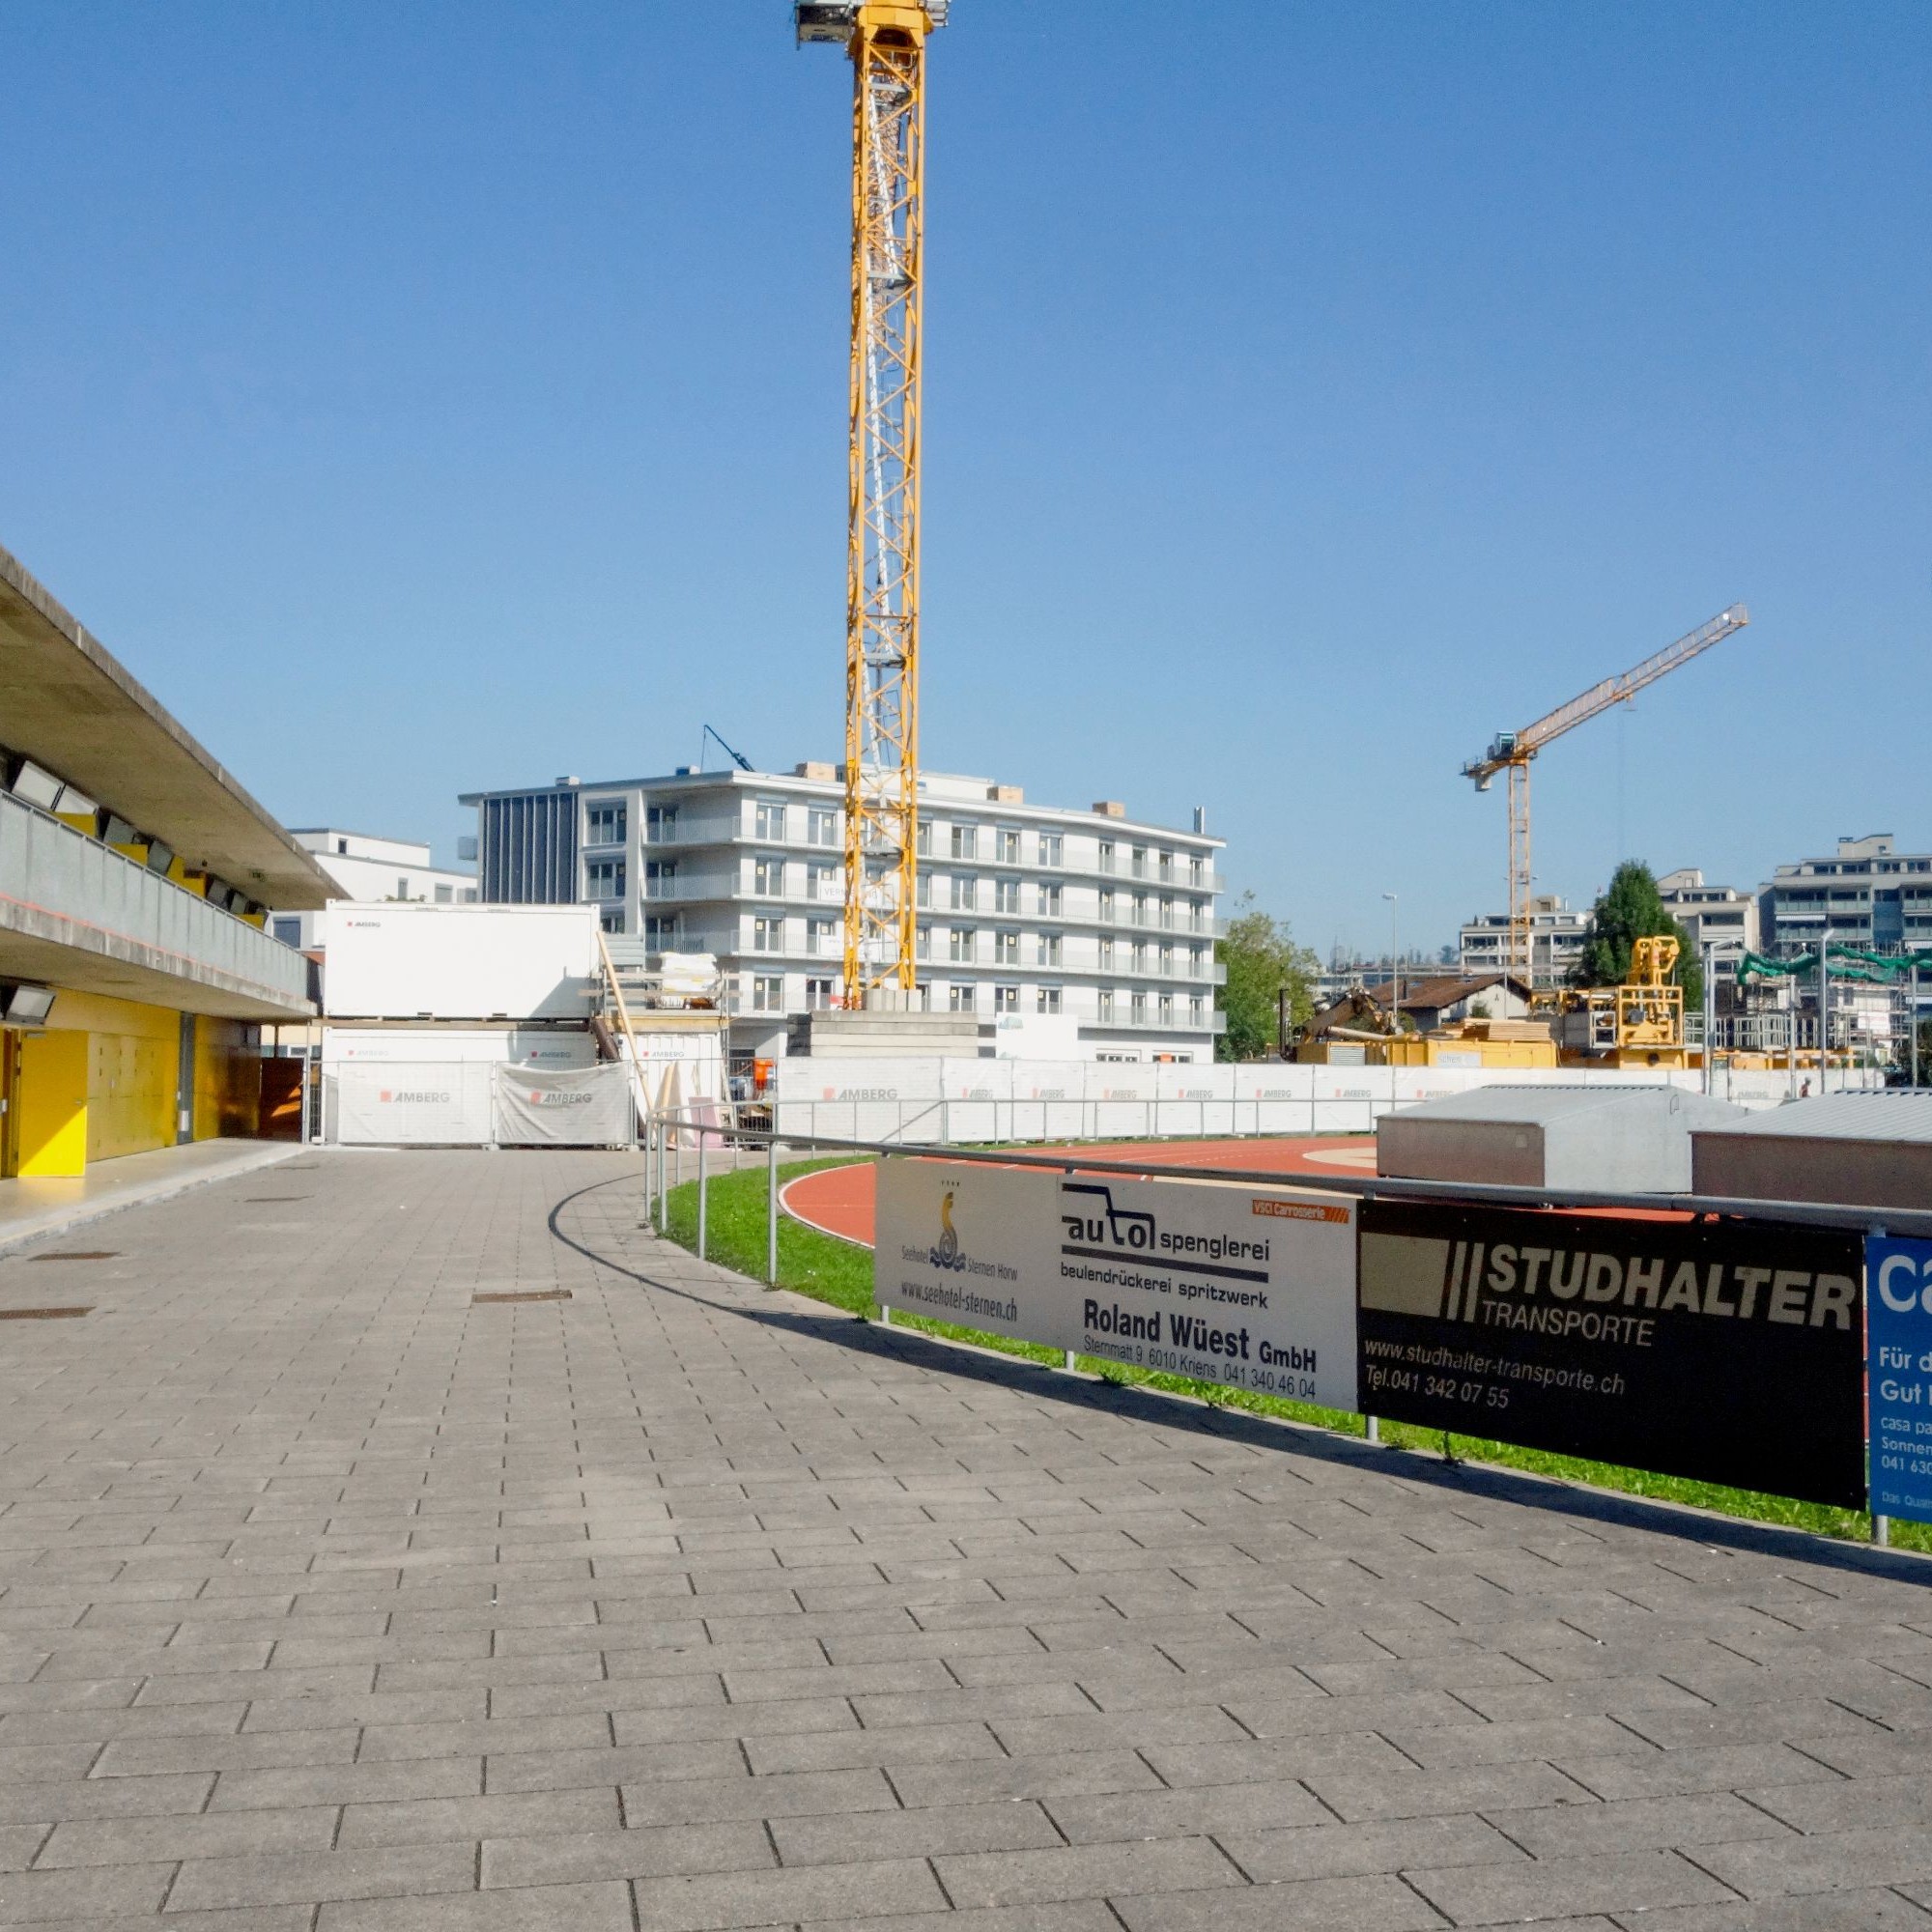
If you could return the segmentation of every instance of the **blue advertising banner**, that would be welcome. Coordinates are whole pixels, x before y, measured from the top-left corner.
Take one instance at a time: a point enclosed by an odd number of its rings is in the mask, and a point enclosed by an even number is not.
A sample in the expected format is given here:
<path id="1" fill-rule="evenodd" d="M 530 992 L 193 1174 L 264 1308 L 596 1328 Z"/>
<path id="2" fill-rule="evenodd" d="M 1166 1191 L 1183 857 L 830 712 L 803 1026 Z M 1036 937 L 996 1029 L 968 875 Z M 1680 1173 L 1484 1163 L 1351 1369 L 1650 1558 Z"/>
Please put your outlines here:
<path id="1" fill-rule="evenodd" d="M 1873 1236 L 1866 1243 L 1870 1508 L 1874 1515 L 1932 1522 L 1932 1240 Z"/>

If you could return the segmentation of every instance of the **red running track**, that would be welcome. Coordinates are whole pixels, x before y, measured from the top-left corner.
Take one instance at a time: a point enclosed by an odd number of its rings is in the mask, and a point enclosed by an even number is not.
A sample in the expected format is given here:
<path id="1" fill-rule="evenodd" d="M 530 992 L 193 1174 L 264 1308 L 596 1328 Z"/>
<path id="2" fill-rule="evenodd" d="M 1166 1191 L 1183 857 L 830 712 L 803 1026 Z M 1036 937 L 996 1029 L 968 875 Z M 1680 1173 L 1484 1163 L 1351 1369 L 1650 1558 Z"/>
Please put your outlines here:
<path id="1" fill-rule="evenodd" d="M 1160 1166 L 1236 1169 L 1277 1176 L 1303 1174 L 1373 1174 L 1377 1144 L 1371 1135 L 1288 1139 L 1247 1139 L 1027 1148 L 1023 1151 L 1053 1155 L 1087 1155 L 1120 1162 L 1141 1156 Z M 781 1204 L 788 1215 L 806 1225 L 869 1248 L 874 1236 L 874 1163 L 868 1160 L 795 1178 L 781 1190 Z"/>

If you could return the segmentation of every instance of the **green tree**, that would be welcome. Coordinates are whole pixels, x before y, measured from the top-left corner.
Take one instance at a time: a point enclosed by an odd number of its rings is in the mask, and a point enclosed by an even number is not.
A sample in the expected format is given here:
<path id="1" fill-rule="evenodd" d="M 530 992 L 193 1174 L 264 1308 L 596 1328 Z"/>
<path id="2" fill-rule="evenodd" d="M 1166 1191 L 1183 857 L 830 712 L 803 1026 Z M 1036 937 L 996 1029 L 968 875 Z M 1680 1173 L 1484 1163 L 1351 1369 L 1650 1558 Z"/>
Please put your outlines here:
<path id="1" fill-rule="evenodd" d="M 1604 894 L 1596 900 L 1580 955 L 1570 977 L 1573 984 L 1585 987 L 1620 984 L 1630 973 L 1634 941 L 1639 937 L 1668 935 L 1677 937 L 1681 950 L 1674 981 L 1683 988 L 1687 1009 L 1697 1010 L 1703 999 L 1703 969 L 1684 927 L 1663 906 L 1653 872 L 1640 861 L 1620 863 Z"/>
<path id="2" fill-rule="evenodd" d="M 1314 952 L 1293 942 L 1289 927 L 1258 907 L 1252 892 L 1245 892 L 1236 903 L 1225 938 L 1216 943 L 1215 957 L 1227 970 L 1220 1004 L 1227 1016 L 1227 1029 L 1216 1040 L 1217 1058 L 1230 1061 L 1257 1060 L 1275 1048 L 1278 1037 L 1278 997 L 1284 988 L 1288 991 L 1291 1027 L 1305 1024 L 1313 1010 L 1313 980 L 1320 968 Z"/>

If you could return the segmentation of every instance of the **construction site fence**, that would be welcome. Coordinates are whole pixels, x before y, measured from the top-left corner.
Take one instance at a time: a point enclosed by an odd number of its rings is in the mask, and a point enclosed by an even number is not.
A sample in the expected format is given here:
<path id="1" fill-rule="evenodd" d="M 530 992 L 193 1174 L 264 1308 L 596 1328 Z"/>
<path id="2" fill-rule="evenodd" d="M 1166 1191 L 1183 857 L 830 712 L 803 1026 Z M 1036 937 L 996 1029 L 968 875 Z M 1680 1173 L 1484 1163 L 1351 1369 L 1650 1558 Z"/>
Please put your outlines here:
<path id="1" fill-rule="evenodd" d="M 1026 1063 L 953 1062 L 916 1077 L 952 1091 L 907 1094 L 902 1071 L 866 1078 L 867 1062 L 799 1062 L 776 1094 L 743 1117 L 789 1141 L 836 1136 L 854 1141 L 945 1146 L 1367 1133 L 1390 1110 L 1492 1087 L 1574 1087 L 1581 1083 L 1672 1087 L 1690 1094 L 1706 1092 L 1701 1070 L 1599 1072 L 1575 1069 L 1464 1069 L 1306 1066 L 1101 1067 L 1096 1092 L 1080 1092 L 1082 1068 L 1064 1081 L 1042 1078 Z M 1775 1107 L 1794 1096 L 1794 1077 L 1784 1070 L 1746 1071 L 1714 1067 L 1710 1093 L 1754 1111 Z M 1872 1069 L 1832 1066 L 1826 1080 L 1831 1090 L 1880 1087 L 1884 1076 Z M 823 1091 L 810 1094 L 785 1091 L 808 1080 Z M 1795 1083 L 1817 1086 L 1815 1066 Z"/>

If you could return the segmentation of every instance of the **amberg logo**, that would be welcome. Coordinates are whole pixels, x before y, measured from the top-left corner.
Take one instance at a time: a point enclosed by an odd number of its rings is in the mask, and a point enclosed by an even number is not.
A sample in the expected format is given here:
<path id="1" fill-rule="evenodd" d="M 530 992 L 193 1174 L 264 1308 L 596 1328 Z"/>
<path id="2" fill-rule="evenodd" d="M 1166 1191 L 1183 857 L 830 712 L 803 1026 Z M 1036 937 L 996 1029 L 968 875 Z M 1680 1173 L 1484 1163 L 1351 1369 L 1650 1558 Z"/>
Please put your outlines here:
<path id="1" fill-rule="evenodd" d="M 943 1197 L 940 1209 L 941 1233 L 939 1240 L 928 1249 L 927 1258 L 933 1267 L 954 1271 L 964 1271 L 970 1264 L 952 1221 L 952 1211 L 955 1196 L 950 1189 Z"/>
<path id="2" fill-rule="evenodd" d="M 383 1103 L 411 1104 L 448 1104 L 452 1097 L 449 1093 L 430 1090 L 380 1090 L 379 1100 Z"/>

